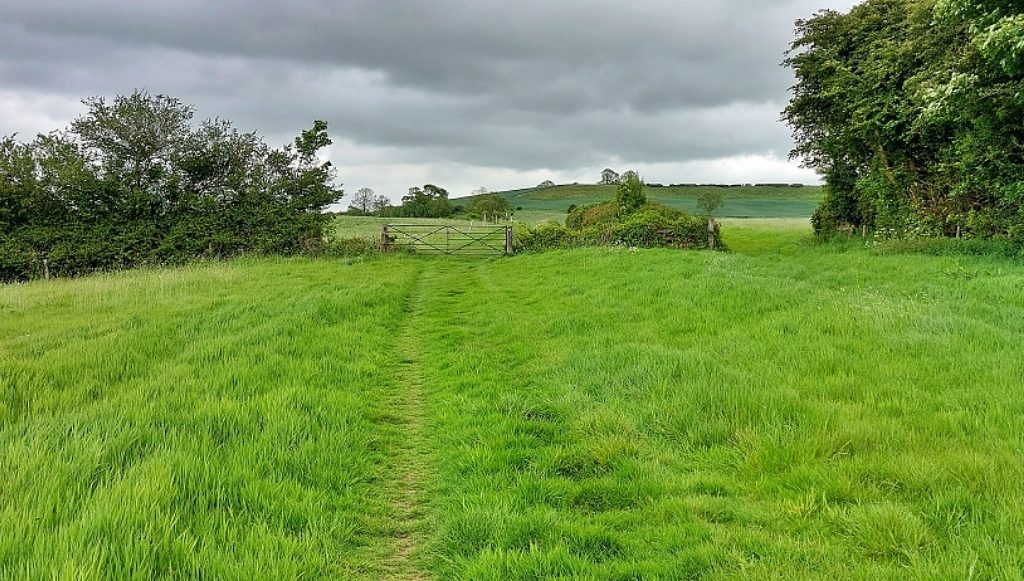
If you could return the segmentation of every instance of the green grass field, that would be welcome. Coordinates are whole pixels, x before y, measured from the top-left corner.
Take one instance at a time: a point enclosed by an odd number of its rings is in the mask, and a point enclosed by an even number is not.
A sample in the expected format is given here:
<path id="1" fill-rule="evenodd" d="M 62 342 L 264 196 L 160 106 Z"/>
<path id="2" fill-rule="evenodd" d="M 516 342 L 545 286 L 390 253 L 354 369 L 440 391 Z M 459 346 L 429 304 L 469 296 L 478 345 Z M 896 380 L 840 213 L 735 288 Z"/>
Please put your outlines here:
<path id="1" fill-rule="evenodd" d="M 678 186 L 674 187 L 647 187 L 644 192 L 649 199 L 693 213 L 698 213 L 697 197 L 706 190 L 723 194 L 725 204 L 714 213 L 720 217 L 761 218 L 810 218 L 822 196 L 822 188 L 818 186 L 788 187 L 758 186 L 723 187 L 701 186 Z M 524 212 L 566 212 L 570 204 L 579 205 L 604 201 L 615 198 L 615 186 L 572 184 L 540 189 L 533 188 L 494 193 L 507 199 L 512 206 L 523 208 L 516 216 Z M 466 204 L 470 198 L 459 198 L 452 203 Z"/>
<path id="2" fill-rule="evenodd" d="M 448 225 L 465 228 L 481 224 L 480 220 L 454 219 L 414 218 L 401 217 L 384 218 L 369 216 L 355 216 L 339 215 L 334 218 L 331 233 L 335 236 L 343 238 L 367 238 L 380 239 L 383 224 L 441 225 Z M 566 213 L 557 211 L 529 210 L 525 210 L 514 213 L 513 222 L 530 225 L 535 225 L 545 221 L 553 221 L 564 223 Z"/>
<path id="3" fill-rule="evenodd" d="M 393 256 L 357 261 L 249 260 L 0 287 L 0 579 L 121 579 L 1022 579 L 1024 551 L 1024 265 L 1004 259 L 882 254 L 860 244 L 816 245 L 806 220 L 726 220 L 722 232 L 732 253 L 592 248 L 492 259 Z"/>

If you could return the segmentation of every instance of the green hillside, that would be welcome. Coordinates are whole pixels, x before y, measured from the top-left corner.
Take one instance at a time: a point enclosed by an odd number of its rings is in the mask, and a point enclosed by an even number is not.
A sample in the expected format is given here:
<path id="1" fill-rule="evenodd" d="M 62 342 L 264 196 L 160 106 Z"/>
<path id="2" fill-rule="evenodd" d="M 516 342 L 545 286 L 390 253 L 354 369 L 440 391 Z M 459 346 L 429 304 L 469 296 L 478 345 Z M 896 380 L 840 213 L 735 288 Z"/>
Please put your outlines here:
<path id="1" fill-rule="evenodd" d="M 683 185 L 684 186 L 645 187 L 648 199 L 690 212 L 697 212 L 696 198 L 702 193 L 711 189 L 724 195 L 724 205 L 714 213 L 720 217 L 762 218 L 790 218 L 811 217 L 822 195 L 822 186 L 727 186 Z M 505 197 L 513 207 L 534 211 L 554 211 L 565 212 L 572 203 L 577 205 L 598 202 L 615 198 L 615 185 L 570 184 L 544 188 L 531 188 L 491 193 Z M 472 197 L 456 199 L 453 203 L 466 204 Z"/>

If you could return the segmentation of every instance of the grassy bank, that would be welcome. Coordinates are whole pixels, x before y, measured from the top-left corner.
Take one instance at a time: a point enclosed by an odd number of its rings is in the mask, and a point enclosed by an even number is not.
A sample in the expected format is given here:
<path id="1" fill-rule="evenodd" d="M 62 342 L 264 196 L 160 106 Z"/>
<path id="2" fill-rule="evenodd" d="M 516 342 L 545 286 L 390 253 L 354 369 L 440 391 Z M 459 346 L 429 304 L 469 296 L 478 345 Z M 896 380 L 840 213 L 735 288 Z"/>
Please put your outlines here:
<path id="1" fill-rule="evenodd" d="M 362 263 L 255 261 L 0 288 L 0 410 L 0 577 L 217 577 L 389 578 L 484 579 L 950 579 L 1020 579 L 1024 564 L 1024 424 L 1024 266 L 1004 259 L 878 254 L 859 245 L 816 246 L 805 220 L 728 222 L 723 233 L 732 253 L 595 248 L 494 259 L 390 258 Z"/>

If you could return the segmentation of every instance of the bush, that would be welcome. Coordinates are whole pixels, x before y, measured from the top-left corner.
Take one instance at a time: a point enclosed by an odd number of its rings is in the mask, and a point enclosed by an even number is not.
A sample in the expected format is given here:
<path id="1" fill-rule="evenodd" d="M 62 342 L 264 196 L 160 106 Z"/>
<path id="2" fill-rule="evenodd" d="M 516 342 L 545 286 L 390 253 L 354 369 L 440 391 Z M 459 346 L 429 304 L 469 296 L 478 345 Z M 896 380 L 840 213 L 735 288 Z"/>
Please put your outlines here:
<path id="1" fill-rule="evenodd" d="M 627 171 L 621 176 L 621 180 L 617 187 L 616 198 L 616 202 L 620 209 L 625 213 L 630 213 L 637 210 L 643 206 L 647 201 L 646 197 L 643 191 L 644 187 L 644 182 L 637 172 L 633 171 Z"/>
<path id="2" fill-rule="evenodd" d="M 669 231 L 670 224 L 660 213 L 650 210 L 635 212 L 614 229 L 615 241 L 630 246 L 648 248 L 666 245 L 666 235 Z"/>
<path id="3" fill-rule="evenodd" d="M 610 203 L 603 203 L 589 208 L 584 212 L 580 222 L 580 228 L 585 229 L 591 227 L 595 227 L 608 226 L 616 224 L 620 221 L 621 214 L 616 204 Z"/>
<path id="4" fill-rule="evenodd" d="M 680 248 L 709 248 L 711 240 L 707 222 L 703 218 L 688 216 L 684 216 L 673 223 L 671 227 L 673 239 L 672 246 Z M 714 233 L 716 242 L 715 249 L 722 250 L 728 250 L 721 241 L 720 226 L 716 221 Z"/>
<path id="5" fill-rule="evenodd" d="M 544 250 L 557 248 L 563 245 L 567 230 L 558 223 L 550 222 L 544 222 L 534 228 L 526 227 L 516 229 L 514 237 L 514 246 L 516 250 Z"/>
<path id="6" fill-rule="evenodd" d="M 538 250 L 617 244 L 643 248 L 666 247 L 696 249 L 710 247 L 710 238 L 707 223 L 703 219 L 660 204 L 654 204 L 628 216 L 624 221 L 618 221 L 610 225 L 606 224 L 592 225 L 582 228 L 564 227 L 555 223 L 545 223 L 535 228 L 523 226 L 517 227 L 515 245 L 517 251 Z M 716 223 L 716 240 L 720 234 Z M 725 249 L 719 242 L 715 248 Z"/>

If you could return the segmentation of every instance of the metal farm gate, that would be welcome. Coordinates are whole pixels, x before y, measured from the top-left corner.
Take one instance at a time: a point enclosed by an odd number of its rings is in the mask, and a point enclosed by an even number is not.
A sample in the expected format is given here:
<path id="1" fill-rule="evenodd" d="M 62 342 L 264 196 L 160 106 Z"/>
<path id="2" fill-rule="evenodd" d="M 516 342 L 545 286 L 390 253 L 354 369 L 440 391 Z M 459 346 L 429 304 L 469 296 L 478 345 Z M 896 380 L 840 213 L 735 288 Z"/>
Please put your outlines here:
<path id="1" fill-rule="evenodd" d="M 380 252 L 389 252 L 396 249 L 410 249 L 418 253 L 456 255 L 513 255 L 512 226 L 462 226 L 427 224 L 386 224 L 382 226 Z"/>

